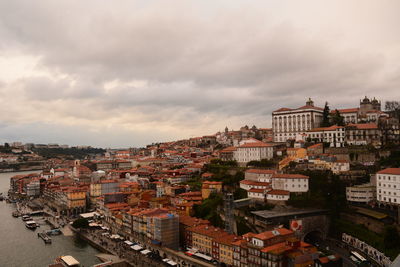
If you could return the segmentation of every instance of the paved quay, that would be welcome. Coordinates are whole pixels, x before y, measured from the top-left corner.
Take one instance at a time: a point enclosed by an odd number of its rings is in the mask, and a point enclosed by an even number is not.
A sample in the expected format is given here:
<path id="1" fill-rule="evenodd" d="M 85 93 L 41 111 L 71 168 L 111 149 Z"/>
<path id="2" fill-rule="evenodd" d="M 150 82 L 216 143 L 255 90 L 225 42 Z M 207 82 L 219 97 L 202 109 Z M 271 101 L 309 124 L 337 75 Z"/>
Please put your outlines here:
<path id="1" fill-rule="evenodd" d="M 163 264 L 161 260 L 157 260 L 149 258 L 137 251 L 132 250 L 130 247 L 123 242 L 117 242 L 106 237 L 101 235 L 103 234 L 97 230 L 82 231 L 74 230 L 78 235 L 87 241 L 100 250 L 117 256 L 122 259 L 125 259 L 127 263 L 133 266 L 159 266 Z M 215 265 L 204 262 L 188 256 L 184 253 L 161 247 L 157 247 L 146 244 L 145 246 L 149 249 L 153 251 L 158 251 L 161 256 L 163 252 L 168 258 L 180 263 L 180 266 L 191 266 L 195 267 L 199 266 L 210 267 Z"/>

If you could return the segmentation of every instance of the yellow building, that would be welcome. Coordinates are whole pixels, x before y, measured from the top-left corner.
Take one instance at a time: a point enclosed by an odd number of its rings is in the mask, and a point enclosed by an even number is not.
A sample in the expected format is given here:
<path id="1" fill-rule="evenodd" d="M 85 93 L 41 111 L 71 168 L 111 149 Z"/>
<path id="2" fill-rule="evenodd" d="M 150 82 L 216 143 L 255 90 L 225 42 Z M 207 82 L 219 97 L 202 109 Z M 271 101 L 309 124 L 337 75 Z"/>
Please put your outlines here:
<path id="1" fill-rule="evenodd" d="M 307 149 L 303 148 L 287 148 L 287 153 L 288 157 L 292 158 L 293 160 L 300 159 L 305 159 L 307 156 Z"/>
<path id="2" fill-rule="evenodd" d="M 217 228 L 207 225 L 198 225 L 200 226 L 196 226 L 188 228 L 187 231 L 191 236 L 191 246 L 194 248 L 198 249 L 200 252 L 209 254 L 210 255 L 212 254 L 213 250 L 212 251 L 213 245 L 213 239 L 214 239 L 220 236 L 223 231 L 222 229 Z"/>
<path id="3" fill-rule="evenodd" d="M 67 193 L 67 207 L 68 209 L 81 208 L 85 208 L 86 206 L 86 190 L 80 189 L 71 189 L 65 193 Z"/>
<path id="4" fill-rule="evenodd" d="M 287 157 L 286 157 L 282 160 L 279 163 L 279 168 L 280 170 L 289 165 L 290 162 L 308 158 L 307 157 L 307 149 L 303 148 L 287 148 Z"/>
<path id="5" fill-rule="evenodd" d="M 222 191 L 222 182 L 210 181 L 204 181 L 202 185 L 202 197 L 203 199 L 207 199 L 211 193 L 218 193 Z"/>
<path id="6" fill-rule="evenodd" d="M 214 257 L 219 257 L 219 262 L 224 263 L 228 266 L 232 266 L 233 265 L 233 261 L 234 249 L 233 243 L 237 241 L 238 237 L 235 235 L 224 235 L 214 240 L 216 244 L 215 246 L 218 250 L 218 256 L 214 254 Z"/>
<path id="7" fill-rule="evenodd" d="M 90 199 L 91 203 L 95 203 L 97 198 L 100 196 L 101 196 L 101 183 L 91 183 L 90 185 L 90 189 L 89 193 L 90 195 Z"/>

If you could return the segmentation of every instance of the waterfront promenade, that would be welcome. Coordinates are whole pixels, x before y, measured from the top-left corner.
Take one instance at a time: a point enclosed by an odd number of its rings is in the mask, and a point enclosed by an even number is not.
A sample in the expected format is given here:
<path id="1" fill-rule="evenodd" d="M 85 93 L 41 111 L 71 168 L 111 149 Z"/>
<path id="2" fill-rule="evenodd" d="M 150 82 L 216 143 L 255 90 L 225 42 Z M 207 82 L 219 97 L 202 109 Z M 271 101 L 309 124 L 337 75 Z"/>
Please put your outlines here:
<path id="1" fill-rule="evenodd" d="M 103 251 L 117 256 L 124 260 L 132 266 L 159 266 L 163 264 L 161 256 L 159 259 L 153 259 L 146 256 L 137 251 L 132 250 L 130 247 L 123 242 L 110 239 L 101 234 L 105 232 L 94 230 L 85 230 L 81 231 L 77 230 L 74 230 L 79 236 L 87 241 L 92 245 L 98 249 Z M 159 246 L 155 246 L 150 244 L 146 244 L 147 249 L 157 253 L 159 255 L 166 255 L 170 259 L 176 262 L 181 266 L 195 267 L 199 266 L 210 267 L 215 265 L 210 264 L 194 258 L 190 257 L 183 253 Z"/>
<path id="2" fill-rule="evenodd" d="M 103 252 L 118 256 L 121 260 L 125 260 L 128 265 L 135 266 L 159 266 L 163 264 L 161 256 L 157 259 L 153 259 L 146 256 L 137 251 L 132 250 L 130 247 L 123 242 L 114 240 L 102 235 L 104 232 L 97 230 L 84 230 L 80 231 L 72 228 L 69 224 L 72 220 L 63 216 L 56 216 L 52 210 L 44 204 L 43 212 L 46 223 L 50 224 L 54 228 L 59 228 L 62 232 L 64 236 L 71 236 L 75 233 L 85 240 L 95 248 Z M 147 243 L 142 240 L 140 243 L 145 243 L 145 247 L 154 252 L 156 252 L 160 255 L 164 255 L 168 258 L 176 262 L 181 266 L 201 266 L 210 267 L 214 265 L 189 256 L 182 252 L 173 250 L 163 247 L 154 245 L 150 243 Z M 22 214 L 29 214 L 34 211 L 30 209 L 26 203 L 22 202 L 17 204 L 17 210 Z"/>

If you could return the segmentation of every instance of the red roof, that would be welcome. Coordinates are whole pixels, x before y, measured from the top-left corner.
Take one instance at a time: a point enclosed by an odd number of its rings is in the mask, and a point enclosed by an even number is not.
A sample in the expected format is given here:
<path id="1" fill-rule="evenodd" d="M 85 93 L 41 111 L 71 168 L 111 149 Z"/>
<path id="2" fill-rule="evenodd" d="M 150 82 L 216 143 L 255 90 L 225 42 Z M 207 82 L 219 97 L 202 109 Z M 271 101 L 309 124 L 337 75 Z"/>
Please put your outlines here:
<path id="1" fill-rule="evenodd" d="M 374 129 L 378 129 L 378 128 L 377 124 L 373 123 L 365 123 L 361 124 L 348 124 L 349 127 L 354 127 L 361 130 Z"/>
<path id="2" fill-rule="evenodd" d="M 222 185 L 222 182 L 214 181 L 204 181 L 203 184 L 218 185 Z"/>
<path id="3" fill-rule="evenodd" d="M 246 143 L 242 145 L 239 146 L 239 148 L 246 148 L 263 147 L 270 147 L 274 146 L 271 144 L 269 144 L 259 141 L 255 142 L 252 142 Z"/>
<path id="4" fill-rule="evenodd" d="M 261 250 L 263 252 L 269 252 L 277 250 L 285 249 L 286 248 L 290 249 L 287 245 L 286 247 L 286 242 L 282 242 L 280 243 L 279 243 L 266 247 Z"/>
<path id="5" fill-rule="evenodd" d="M 242 184 L 250 185 L 261 186 L 269 186 L 270 184 L 271 183 L 262 182 L 247 180 L 243 180 L 239 182 Z"/>
<path id="6" fill-rule="evenodd" d="M 228 147 L 221 150 L 220 153 L 227 153 L 231 152 L 236 151 L 236 147 L 230 146 L 232 147 Z"/>
<path id="7" fill-rule="evenodd" d="M 260 189 L 252 188 L 249 190 L 248 191 L 248 192 L 259 193 L 264 193 L 264 189 Z"/>
<path id="8" fill-rule="evenodd" d="M 318 143 L 313 145 L 312 145 L 307 148 L 309 148 L 313 149 L 314 148 L 322 147 L 324 145 L 322 143 Z"/>
<path id="9" fill-rule="evenodd" d="M 290 111 L 293 110 L 293 109 L 282 107 L 284 108 L 281 108 L 277 110 L 273 111 L 274 112 Z"/>
<path id="10" fill-rule="evenodd" d="M 259 234 L 254 235 L 254 239 L 255 238 L 262 240 L 267 240 L 272 238 L 276 236 L 281 236 L 293 234 L 293 231 L 285 228 L 281 228 L 273 230 L 264 232 L 263 232 Z"/>
<path id="11" fill-rule="evenodd" d="M 270 190 L 272 191 L 268 191 L 267 194 L 272 195 L 290 195 L 290 192 L 285 190 Z"/>
<path id="12" fill-rule="evenodd" d="M 312 109 L 321 111 L 325 110 L 322 108 L 313 106 L 307 105 L 300 107 L 295 110 L 306 109 Z"/>
<path id="13" fill-rule="evenodd" d="M 310 132 L 325 131 L 335 131 L 335 130 L 344 128 L 345 127 L 341 126 L 334 125 L 329 127 L 325 127 L 315 128 L 308 131 Z"/>
<path id="14" fill-rule="evenodd" d="M 272 174 L 276 173 L 276 170 L 264 169 L 249 169 L 245 171 L 248 173 L 264 174 Z"/>
<path id="15" fill-rule="evenodd" d="M 279 178 L 296 179 L 308 179 L 309 177 L 304 175 L 298 174 L 275 174 L 271 177 L 274 178 Z"/>
<path id="16" fill-rule="evenodd" d="M 338 109 L 339 113 L 357 113 L 359 110 L 359 108 L 350 108 L 346 109 Z M 335 110 L 331 110 L 330 113 L 334 113 L 337 111 Z"/>
<path id="17" fill-rule="evenodd" d="M 400 168 L 386 168 L 386 169 L 379 171 L 378 174 L 387 174 L 396 175 L 400 175 Z"/>

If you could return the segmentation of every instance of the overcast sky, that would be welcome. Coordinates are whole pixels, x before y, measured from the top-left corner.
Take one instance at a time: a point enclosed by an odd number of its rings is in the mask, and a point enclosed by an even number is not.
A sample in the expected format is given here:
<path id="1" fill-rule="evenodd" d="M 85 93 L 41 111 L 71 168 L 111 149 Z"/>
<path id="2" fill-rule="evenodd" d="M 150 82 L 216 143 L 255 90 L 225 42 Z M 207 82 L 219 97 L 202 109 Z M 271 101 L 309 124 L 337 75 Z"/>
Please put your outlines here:
<path id="1" fill-rule="evenodd" d="M 0 0 L 0 142 L 16 141 L 109 147 L 139 146 L 154 142 L 173 140 L 214 133 L 226 127 L 237 128 L 246 124 L 270 128 L 271 111 L 281 107 L 297 107 L 303 105 L 308 97 L 312 97 L 318 107 L 328 101 L 331 107 L 355 107 L 365 95 L 383 100 L 400 99 L 400 0 L 338 0 L 332 1 L 238 0 L 166 1 L 52 0 Z"/>

